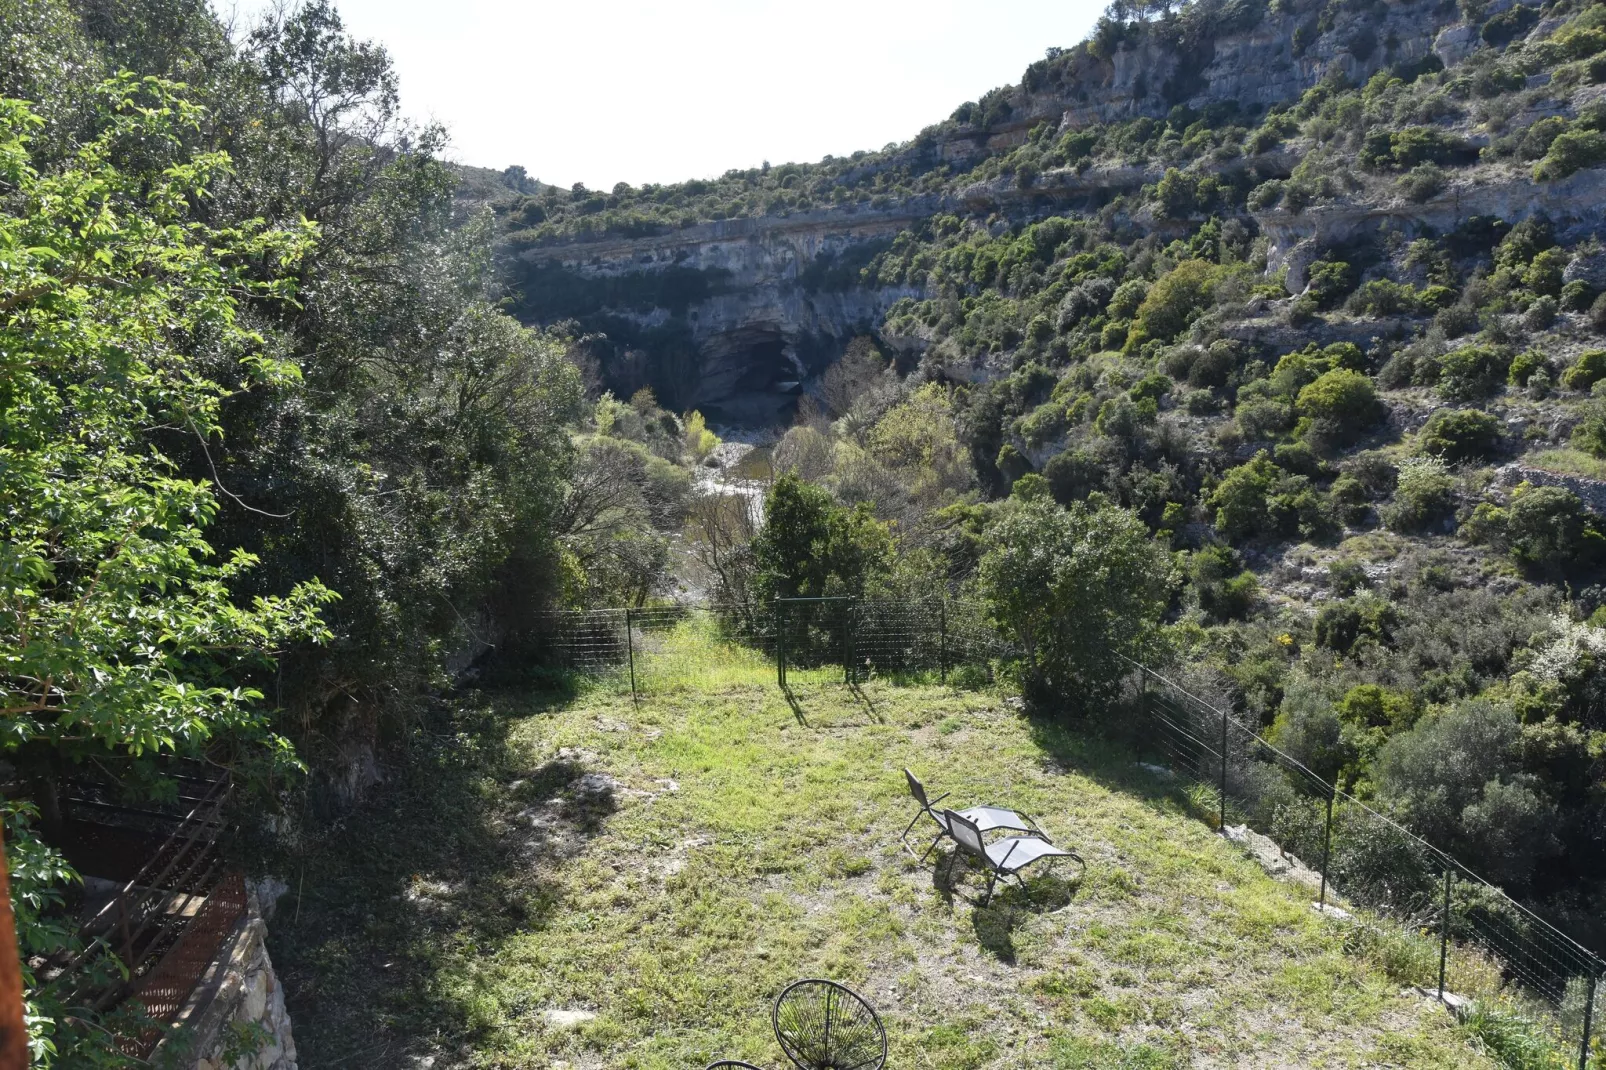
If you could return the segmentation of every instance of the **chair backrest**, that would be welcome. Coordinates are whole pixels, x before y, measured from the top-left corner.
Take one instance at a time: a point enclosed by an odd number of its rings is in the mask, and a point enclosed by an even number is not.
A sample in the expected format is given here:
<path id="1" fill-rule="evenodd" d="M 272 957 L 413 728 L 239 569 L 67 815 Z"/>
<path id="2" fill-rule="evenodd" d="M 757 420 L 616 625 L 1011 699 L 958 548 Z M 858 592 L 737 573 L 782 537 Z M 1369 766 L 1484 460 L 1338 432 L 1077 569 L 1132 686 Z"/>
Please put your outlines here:
<path id="1" fill-rule="evenodd" d="M 904 771 L 911 795 L 925 809 L 929 809 L 930 805 L 922 782 L 906 767 Z"/>
<path id="2" fill-rule="evenodd" d="M 959 814 L 951 810 L 944 810 L 944 816 L 948 823 L 949 832 L 961 848 L 984 859 L 987 859 L 983 837 L 977 825 Z"/>

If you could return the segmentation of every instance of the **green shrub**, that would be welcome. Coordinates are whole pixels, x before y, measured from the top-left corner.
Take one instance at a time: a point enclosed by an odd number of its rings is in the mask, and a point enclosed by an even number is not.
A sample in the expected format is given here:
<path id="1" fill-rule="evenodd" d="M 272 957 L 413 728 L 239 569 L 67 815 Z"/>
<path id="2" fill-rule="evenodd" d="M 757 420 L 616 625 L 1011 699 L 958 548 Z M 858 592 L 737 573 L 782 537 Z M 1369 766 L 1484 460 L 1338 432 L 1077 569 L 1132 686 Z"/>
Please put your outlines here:
<path id="1" fill-rule="evenodd" d="M 1312 297 L 1320 310 L 1334 309 L 1355 287 L 1354 271 L 1347 262 L 1320 260 L 1313 263 L 1309 270 L 1306 296 Z"/>
<path id="2" fill-rule="evenodd" d="M 1261 441 L 1274 438 L 1290 429 L 1294 422 L 1292 406 L 1278 398 L 1260 397 L 1240 402 L 1235 411 L 1235 419 L 1244 438 L 1250 441 Z"/>
<path id="3" fill-rule="evenodd" d="M 1445 188 L 1448 178 L 1446 172 L 1435 164 L 1427 163 L 1416 167 L 1397 181 L 1397 188 L 1403 198 L 1412 203 L 1422 203 L 1437 195 Z"/>
<path id="4" fill-rule="evenodd" d="M 1377 424 L 1384 416 L 1384 408 L 1379 401 L 1370 378 L 1357 372 L 1340 368 L 1325 373 L 1299 391 L 1296 406 L 1299 413 L 1326 427 L 1326 432 L 1350 441 L 1361 432 Z"/>
<path id="5" fill-rule="evenodd" d="M 1494 347 L 1475 345 L 1462 347 L 1438 357 L 1438 393 L 1447 400 L 1454 401 L 1476 400 L 1494 393 L 1505 382 L 1511 361 Z"/>
<path id="6" fill-rule="evenodd" d="M 1266 451 L 1261 451 L 1250 461 L 1229 471 L 1207 501 L 1216 512 L 1216 528 L 1230 539 L 1244 539 L 1259 536 L 1293 536 L 1317 537 L 1328 533 L 1333 525 L 1326 504 L 1307 477 L 1289 474 L 1274 463 Z"/>
<path id="7" fill-rule="evenodd" d="M 1146 337 L 1163 341 L 1171 341 L 1185 329 L 1196 315 L 1211 304 L 1216 286 L 1222 276 L 1222 269 L 1203 260 L 1188 260 L 1179 264 L 1151 287 L 1137 311 L 1135 319 Z"/>
<path id="8" fill-rule="evenodd" d="M 1202 611 L 1214 620 L 1227 621 L 1247 617 L 1259 600 L 1260 590 L 1255 574 L 1243 568 L 1242 559 L 1231 547 L 1213 543 L 1193 554 L 1189 563 L 1189 573 Z"/>
<path id="9" fill-rule="evenodd" d="M 1107 306 L 1107 315 L 1113 320 L 1130 320 L 1135 316 L 1142 305 L 1148 293 L 1148 285 L 1142 281 L 1134 279 L 1126 282 L 1117 287 Z"/>
<path id="10" fill-rule="evenodd" d="M 1364 284 L 1352 294 L 1346 304 L 1346 310 L 1353 314 L 1377 317 L 1415 313 L 1418 308 L 1417 293 L 1412 286 L 1387 280 L 1374 280 Z"/>
<path id="11" fill-rule="evenodd" d="M 1593 515 L 1587 512 L 1578 496 L 1570 490 L 1559 487 L 1534 487 L 1514 496 L 1504 517 L 1504 540 L 1514 558 L 1520 563 L 1546 574 L 1560 575 L 1580 566 L 1586 566 L 1599 558 L 1603 540 Z"/>
<path id="12" fill-rule="evenodd" d="M 1441 409 L 1434 413 L 1421 433 L 1420 444 L 1423 452 L 1452 464 L 1464 461 L 1485 459 L 1493 453 L 1499 444 L 1501 431 L 1499 421 L 1489 414 L 1475 409 Z"/>
<path id="13" fill-rule="evenodd" d="M 1548 368 L 1548 360 L 1540 350 L 1530 349 L 1518 354 L 1513 360 L 1508 370 L 1508 384 L 1514 386 L 1526 386 L 1533 375 Z"/>
<path id="14" fill-rule="evenodd" d="M 1591 350 L 1581 354 L 1578 358 L 1562 375 L 1562 385 L 1571 390 L 1588 391 L 1599 381 L 1606 377 L 1606 350 Z"/>
<path id="15" fill-rule="evenodd" d="M 1606 457 L 1606 400 L 1596 399 L 1586 407 L 1582 420 L 1575 427 L 1572 433 L 1571 440 L 1573 446 L 1596 457 Z"/>
<path id="16" fill-rule="evenodd" d="M 978 583 L 994 618 L 1020 647 L 1035 685 L 1087 709 L 1098 708 L 1116 692 L 1129 670 L 1123 657 L 1143 657 L 1148 651 L 1170 596 L 1171 566 L 1169 554 L 1149 537 L 1147 528 L 1133 512 L 1112 507 L 1091 508 L 1081 502 L 1064 509 L 1045 497 L 1022 501 L 1012 499 L 1003 503 L 987 535 L 990 546 L 978 566 Z"/>
<path id="17" fill-rule="evenodd" d="M 1398 615 L 1391 603 L 1372 594 L 1327 604 L 1319 611 L 1315 622 L 1314 635 L 1317 643 L 1339 653 L 1348 654 L 1362 638 L 1367 638 L 1379 643 L 1386 643 L 1398 621 Z"/>
<path id="18" fill-rule="evenodd" d="M 1535 165 L 1533 174 L 1536 181 L 1554 181 L 1566 178 L 1580 170 L 1596 166 L 1606 161 L 1606 138 L 1599 131 L 1572 129 L 1557 136 L 1551 143 L 1544 159 Z"/>
<path id="19" fill-rule="evenodd" d="M 1583 279 L 1564 284 L 1560 298 L 1560 309 L 1570 312 L 1586 312 L 1597 298 L 1597 292 Z"/>
<path id="20" fill-rule="evenodd" d="M 1439 284 L 1435 284 L 1427 287 L 1418 293 L 1417 302 L 1419 309 L 1424 312 L 1437 312 L 1455 304 L 1458 299 L 1458 292 L 1450 286 Z"/>
<path id="21" fill-rule="evenodd" d="M 1443 462 L 1435 458 L 1420 458 L 1407 461 L 1400 466 L 1394 501 L 1383 510 L 1384 521 L 1391 529 L 1406 533 L 1421 533 L 1440 527 L 1453 515 L 1457 499 L 1455 479 L 1447 470 Z"/>

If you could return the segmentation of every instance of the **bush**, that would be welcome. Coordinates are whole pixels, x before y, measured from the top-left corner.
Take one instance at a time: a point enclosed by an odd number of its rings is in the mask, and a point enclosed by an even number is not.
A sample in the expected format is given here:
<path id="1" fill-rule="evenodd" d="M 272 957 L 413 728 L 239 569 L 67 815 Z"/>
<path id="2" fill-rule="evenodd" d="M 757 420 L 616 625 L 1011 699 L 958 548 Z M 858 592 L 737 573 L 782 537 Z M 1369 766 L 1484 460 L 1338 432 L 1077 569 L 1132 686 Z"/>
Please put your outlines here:
<path id="1" fill-rule="evenodd" d="M 1563 373 L 1561 383 L 1569 390 L 1588 391 L 1598 382 L 1606 377 L 1606 350 L 1591 350 L 1584 353 Z"/>
<path id="2" fill-rule="evenodd" d="M 1533 174 L 1536 181 L 1554 181 L 1566 178 L 1580 170 L 1598 165 L 1606 161 L 1606 138 L 1599 131 L 1572 129 L 1557 136 L 1551 143 L 1544 159 L 1535 166 Z"/>
<path id="3" fill-rule="evenodd" d="M 1413 313 L 1417 311 L 1417 294 L 1412 286 L 1387 280 L 1374 280 L 1361 286 L 1347 301 L 1346 308 L 1351 314 L 1378 317 Z"/>
<path id="4" fill-rule="evenodd" d="M 1213 301 L 1215 287 L 1221 276 L 1221 268 L 1202 260 L 1188 260 L 1179 264 L 1150 288 L 1136 314 L 1136 320 L 1146 337 L 1169 342 L 1182 332 L 1197 315 Z"/>
<path id="5" fill-rule="evenodd" d="M 1260 397 L 1241 402 L 1236 408 L 1235 419 L 1245 439 L 1253 442 L 1271 439 L 1287 431 L 1293 424 L 1293 407 L 1277 398 Z"/>
<path id="6" fill-rule="evenodd" d="M 1571 441 L 1573 446 L 1596 457 L 1606 457 L 1606 400 L 1597 399 L 1586 408 L 1582 419 L 1572 432 Z"/>
<path id="7" fill-rule="evenodd" d="M 1375 767 L 1378 796 L 1400 810 L 1412 830 L 1453 853 L 1471 857 L 1473 866 L 1498 880 L 1526 880 L 1538 858 L 1554 850 L 1554 808 L 1533 779 L 1520 771 L 1521 724 L 1511 708 L 1482 699 L 1469 699 L 1444 712 L 1427 714 L 1413 729 L 1394 736 L 1380 751 Z"/>
<path id="8" fill-rule="evenodd" d="M 1325 503 L 1306 477 L 1289 474 L 1275 464 L 1265 451 L 1261 451 L 1251 461 L 1227 472 L 1207 503 L 1216 510 L 1216 528 L 1230 539 L 1244 539 L 1259 536 L 1291 536 L 1297 534 L 1310 538 L 1325 534 L 1333 527 Z"/>
<path id="9" fill-rule="evenodd" d="M 1489 414 L 1475 409 L 1454 410 L 1442 409 L 1434 413 L 1421 433 L 1420 444 L 1423 452 L 1452 464 L 1463 461 L 1487 459 L 1499 445 L 1501 431 L 1499 421 Z"/>
<path id="10" fill-rule="evenodd" d="M 1583 279 L 1564 284 L 1560 298 L 1560 309 L 1570 312 L 1587 312 L 1598 295 Z"/>
<path id="11" fill-rule="evenodd" d="M 1225 545 L 1211 544 L 1194 553 L 1189 563 L 1190 576 L 1202 611 L 1217 622 L 1246 618 L 1259 600 L 1260 590 L 1255 574 L 1243 568 L 1242 560 L 1236 551 Z"/>
<path id="12" fill-rule="evenodd" d="M 1317 643 L 1341 654 L 1348 654 L 1362 638 L 1366 638 L 1378 643 L 1387 643 L 1397 622 L 1397 613 L 1389 602 L 1372 594 L 1328 604 L 1319 611 L 1315 622 L 1314 635 Z"/>
<path id="13" fill-rule="evenodd" d="M 1406 533 L 1420 533 L 1442 527 L 1453 515 L 1457 500 L 1456 481 L 1447 470 L 1443 462 L 1435 458 L 1420 458 L 1407 461 L 1400 466 L 1394 502 L 1383 510 L 1384 521 L 1391 529 Z"/>
<path id="14" fill-rule="evenodd" d="M 1403 198 L 1412 203 L 1422 203 L 1434 197 L 1444 189 L 1447 183 L 1447 176 L 1445 171 L 1436 165 L 1430 163 L 1417 166 L 1397 181 L 1397 188 Z"/>
<path id="15" fill-rule="evenodd" d="M 1443 398 L 1452 401 L 1476 400 L 1494 393 L 1505 382 L 1511 361 L 1493 347 L 1475 345 L 1463 347 L 1442 355 L 1438 359 L 1439 372 L 1438 391 Z"/>
<path id="16" fill-rule="evenodd" d="M 997 522 L 988 531 L 990 546 L 978 568 L 979 585 L 994 617 L 1021 648 L 1034 683 L 1086 710 L 1101 709 L 1112 698 L 1129 669 L 1123 657 L 1142 658 L 1148 653 L 1169 598 L 1171 567 L 1169 555 L 1149 537 L 1147 529 L 1134 512 L 1077 503 L 1067 509 L 1041 497 L 1026 501 L 1010 500 L 1000 505 Z"/>
<path id="17" fill-rule="evenodd" d="M 1313 299 L 1320 310 L 1334 309 L 1355 287 L 1354 272 L 1348 262 L 1320 260 L 1312 264 L 1309 271 L 1306 295 Z"/>
<path id="18" fill-rule="evenodd" d="M 1520 563 L 1543 573 L 1559 575 L 1579 566 L 1586 566 L 1599 558 L 1603 540 L 1594 520 L 1575 493 L 1562 487 L 1535 487 L 1515 496 L 1505 512 L 1505 542 L 1514 558 Z"/>
<path id="19" fill-rule="evenodd" d="M 1508 384 L 1514 386 L 1527 386 L 1530 379 L 1537 372 L 1544 370 L 1548 367 L 1548 360 L 1540 350 L 1530 349 L 1518 354 L 1512 361 L 1508 371 Z"/>
<path id="20" fill-rule="evenodd" d="M 1299 413 L 1324 426 L 1323 432 L 1347 441 L 1377 424 L 1384 416 L 1384 408 L 1378 399 L 1370 378 L 1357 372 L 1340 368 L 1325 373 L 1299 391 L 1296 407 Z"/>

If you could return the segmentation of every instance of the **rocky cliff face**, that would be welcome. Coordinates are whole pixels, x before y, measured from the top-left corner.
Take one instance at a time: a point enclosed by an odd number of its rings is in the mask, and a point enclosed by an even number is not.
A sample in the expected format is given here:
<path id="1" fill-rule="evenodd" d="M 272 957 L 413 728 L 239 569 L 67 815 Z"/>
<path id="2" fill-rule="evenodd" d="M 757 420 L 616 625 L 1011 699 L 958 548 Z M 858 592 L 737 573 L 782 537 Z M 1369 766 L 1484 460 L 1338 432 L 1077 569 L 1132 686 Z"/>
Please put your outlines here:
<path id="1" fill-rule="evenodd" d="M 936 210 L 936 202 L 921 202 L 883 211 L 817 212 L 786 217 L 720 221 L 648 238 L 587 243 L 526 252 L 523 263 L 541 273 L 560 271 L 583 279 L 610 296 L 597 312 L 623 346 L 610 351 L 604 373 L 618 389 L 651 384 L 667 402 L 681 409 L 697 408 L 719 423 L 764 427 L 785 418 L 809 379 L 820 374 L 854 335 L 873 331 L 890 305 L 914 292 L 900 287 L 865 287 L 856 281 L 858 265 L 899 231 Z M 672 276 L 700 279 L 689 299 L 665 298 L 652 282 Z M 653 349 L 677 346 L 691 348 L 665 361 Z"/>
<path id="2" fill-rule="evenodd" d="M 798 397 L 856 334 L 874 332 L 889 307 L 912 290 L 863 284 L 858 271 L 901 230 L 941 211 L 1020 218 L 1094 207 L 1160 178 L 1164 166 L 1150 166 L 1051 171 L 1024 183 L 1009 175 L 874 209 L 858 206 L 710 222 L 642 238 L 615 238 L 527 249 L 519 253 L 525 319 L 541 323 L 577 318 L 585 330 L 606 335 L 597 360 L 605 383 L 620 393 L 651 385 L 673 408 L 700 408 L 718 423 L 763 427 L 784 419 Z M 1281 4 L 1278 11 L 1256 13 L 1252 4 L 1223 0 L 1206 35 L 1181 20 L 1068 51 L 1030 69 L 1021 85 L 988 95 L 996 100 L 974 124 L 951 121 L 911 144 L 906 152 L 962 169 L 979 158 L 1018 145 L 1042 122 L 1063 130 L 1233 101 L 1249 116 L 1292 101 L 1335 70 L 1356 83 L 1390 65 L 1459 61 L 1479 45 L 1477 27 L 1463 23 L 1454 0 L 1403 0 L 1344 10 L 1329 24 L 1318 4 Z M 1348 206 L 1299 214 L 1269 213 L 1256 218 L 1270 240 L 1274 266 L 1288 265 L 1294 288 L 1302 287 L 1304 268 L 1327 244 L 1386 226 L 1448 229 L 1471 215 L 1488 214 L 1516 220 L 1540 210 L 1552 217 L 1599 223 L 1599 176 L 1591 175 L 1548 191 L 1541 204 L 1521 176 L 1490 175 L 1476 187 L 1460 184 L 1425 205 Z M 1216 164 L 1284 174 L 1298 161 L 1275 153 Z M 1490 14 L 1514 2 L 1496 0 Z"/>

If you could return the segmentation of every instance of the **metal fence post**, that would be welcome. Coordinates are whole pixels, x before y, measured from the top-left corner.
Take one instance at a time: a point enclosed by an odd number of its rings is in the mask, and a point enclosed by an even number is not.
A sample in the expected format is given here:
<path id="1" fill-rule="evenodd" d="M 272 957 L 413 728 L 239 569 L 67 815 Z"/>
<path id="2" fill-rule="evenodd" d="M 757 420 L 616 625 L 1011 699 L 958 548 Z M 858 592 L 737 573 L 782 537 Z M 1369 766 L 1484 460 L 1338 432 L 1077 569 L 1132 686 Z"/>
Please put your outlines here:
<path id="1" fill-rule="evenodd" d="M 1583 1032 L 1578 1070 L 1588 1070 L 1588 1064 L 1590 1059 L 1591 1037 L 1593 1026 L 1593 1013 L 1599 975 L 1599 971 L 1592 963 L 1587 986 L 1583 1022 Z"/>
<path id="2" fill-rule="evenodd" d="M 625 610 L 625 619 L 630 680 L 633 703 L 638 700 L 636 671 L 634 657 L 633 634 L 633 611 L 628 606 Z"/>
<path id="3" fill-rule="evenodd" d="M 946 685 L 947 643 L 946 598 L 939 599 L 939 681 L 941 685 Z"/>
<path id="4" fill-rule="evenodd" d="M 1445 871 L 1445 881 L 1442 918 L 1441 923 L 1441 949 L 1438 979 L 1438 996 L 1442 1003 L 1444 997 L 1446 981 L 1447 955 L 1451 915 L 1451 889 L 1454 871 L 1447 867 Z"/>
<path id="5" fill-rule="evenodd" d="M 778 687 L 784 690 L 787 684 L 786 675 L 785 622 L 784 604 L 780 599 L 776 599 L 774 609 L 776 628 L 776 643 L 777 675 Z"/>
<path id="6" fill-rule="evenodd" d="M 853 630 L 856 608 L 858 603 L 856 598 L 850 597 L 844 602 L 843 635 L 843 650 L 844 684 L 857 684 L 857 673 L 853 661 L 854 653 Z"/>
<path id="7" fill-rule="evenodd" d="M 1224 835 L 1226 828 L 1227 782 L 1228 717 L 1224 708 L 1221 715 L 1220 752 L 1219 829 Z"/>
<path id="8" fill-rule="evenodd" d="M 1327 802 L 1323 857 L 1321 876 L 1321 887 L 1318 906 L 1325 907 L 1325 894 L 1327 889 L 1334 807 L 1336 796 L 1336 788 L 1330 790 Z"/>

